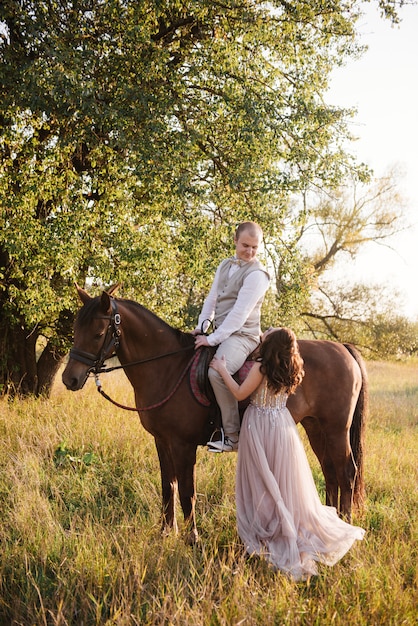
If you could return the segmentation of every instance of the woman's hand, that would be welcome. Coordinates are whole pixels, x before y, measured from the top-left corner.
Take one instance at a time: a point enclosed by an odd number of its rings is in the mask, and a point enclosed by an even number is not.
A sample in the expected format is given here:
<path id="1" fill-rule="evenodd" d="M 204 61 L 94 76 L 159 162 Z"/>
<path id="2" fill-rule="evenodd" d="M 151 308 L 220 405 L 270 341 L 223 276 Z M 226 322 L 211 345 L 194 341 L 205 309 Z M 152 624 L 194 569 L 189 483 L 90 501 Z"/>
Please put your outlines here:
<path id="1" fill-rule="evenodd" d="M 221 374 L 223 370 L 224 371 L 227 371 L 226 366 L 226 359 L 224 354 L 220 360 L 218 357 L 214 356 L 209 365 L 210 367 L 216 371 Z"/>

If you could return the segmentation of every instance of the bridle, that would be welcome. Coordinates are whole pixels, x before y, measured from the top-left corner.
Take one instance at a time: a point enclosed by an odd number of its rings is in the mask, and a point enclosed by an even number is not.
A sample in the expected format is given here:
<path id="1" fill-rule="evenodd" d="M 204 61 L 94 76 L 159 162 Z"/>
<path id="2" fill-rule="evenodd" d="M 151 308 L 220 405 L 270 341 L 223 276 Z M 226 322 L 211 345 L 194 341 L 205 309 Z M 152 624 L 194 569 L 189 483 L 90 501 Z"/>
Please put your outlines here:
<path id="1" fill-rule="evenodd" d="M 110 398 L 103 390 L 99 378 L 99 374 L 106 373 L 119 369 L 123 369 L 129 366 L 138 365 L 162 358 L 188 350 L 194 350 L 194 346 L 187 346 L 174 351 L 121 365 L 109 368 L 105 367 L 105 360 L 115 356 L 120 345 L 121 329 L 121 317 L 118 311 L 116 301 L 111 297 L 111 313 L 107 316 L 96 316 L 96 319 L 108 319 L 109 323 L 103 343 L 102 348 L 97 356 L 93 354 L 74 347 L 70 350 L 69 356 L 73 359 L 89 366 L 86 375 L 85 381 L 91 373 L 95 376 L 96 385 L 97 389 L 101 395 L 118 407 L 126 410 L 135 411 L 145 411 L 153 409 L 163 405 L 174 395 L 192 364 L 196 354 L 194 354 L 182 372 L 176 384 L 169 394 L 161 401 L 149 406 L 140 408 L 136 407 L 128 407 L 117 402 Z"/>
<path id="2" fill-rule="evenodd" d="M 70 350 L 69 356 L 73 359 L 89 366 L 86 374 L 86 378 L 92 373 L 97 376 L 98 374 L 108 370 L 104 366 L 105 360 L 116 354 L 120 344 L 120 340 L 121 330 L 120 331 L 121 317 L 117 310 L 117 304 L 115 300 L 111 298 L 111 314 L 108 316 L 99 316 L 98 319 L 108 319 L 109 323 L 103 343 L 102 348 L 97 356 L 93 354 L 74 347 Z"/>

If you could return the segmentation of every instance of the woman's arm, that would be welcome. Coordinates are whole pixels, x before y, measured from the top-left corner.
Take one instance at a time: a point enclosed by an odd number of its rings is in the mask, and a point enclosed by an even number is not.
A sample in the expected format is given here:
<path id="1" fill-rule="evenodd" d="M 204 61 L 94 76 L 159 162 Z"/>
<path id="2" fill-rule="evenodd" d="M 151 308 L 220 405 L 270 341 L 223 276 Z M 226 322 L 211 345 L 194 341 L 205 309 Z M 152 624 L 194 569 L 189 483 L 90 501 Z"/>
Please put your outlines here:
<path id="1" fill-rule="evenodd" d="M 243 400 L 250 396 L 253 391 L 259 386 L 263 379 L 263 375 L 260 371 L 260 363 L 256 362 L 251 369 L 247 377 L 241 385 L 238 384 L 229 373 L 226 367 L 226 361 L 224 355 L 221 360 L 215 356 L 212 360 L 209 367 L 211 367 L 220 374 L 229 390 L 238 401 Z"/>

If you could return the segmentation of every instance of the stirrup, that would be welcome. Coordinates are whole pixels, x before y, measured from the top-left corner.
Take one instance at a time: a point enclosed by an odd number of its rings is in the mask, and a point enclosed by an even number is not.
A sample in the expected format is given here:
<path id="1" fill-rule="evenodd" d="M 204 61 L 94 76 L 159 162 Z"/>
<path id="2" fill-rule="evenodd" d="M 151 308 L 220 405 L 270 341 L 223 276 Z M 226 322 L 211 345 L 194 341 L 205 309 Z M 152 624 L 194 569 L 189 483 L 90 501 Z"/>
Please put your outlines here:
<path id="1" fill-rule="evenodd" d="M 225 435 L 224 430 L 222 427 L 214 430 L 209 440 L 206 445 L 209 446 L 215 440 L 213 439 L 216 434 L 220 432 L 221 433 L 221 437 L 220 440 L 222 443 L 222 447 L 223 447 L 225 440 Z M 215 441 L 219 441 L 218 439 Z"/>

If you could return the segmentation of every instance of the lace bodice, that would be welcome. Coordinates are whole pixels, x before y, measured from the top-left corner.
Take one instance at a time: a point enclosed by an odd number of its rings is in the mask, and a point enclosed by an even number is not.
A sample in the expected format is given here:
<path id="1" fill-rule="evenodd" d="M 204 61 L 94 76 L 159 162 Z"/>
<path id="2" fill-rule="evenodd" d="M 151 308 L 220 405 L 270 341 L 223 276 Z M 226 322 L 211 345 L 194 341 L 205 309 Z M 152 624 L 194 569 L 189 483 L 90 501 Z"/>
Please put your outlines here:
<path id="1" fill-rule="evenodd" d="M 251 396 L 250 401 L 252 405 L 263 409 L 268 408 L 280 410 L 284 408 L 286 404 L 288 396 L 284 391 L 280 392 L 276 395 L 273 394 L 271 390 L 269 390 L 267 385 L 267 381 L 264 381 L 255 391 Z"/>

